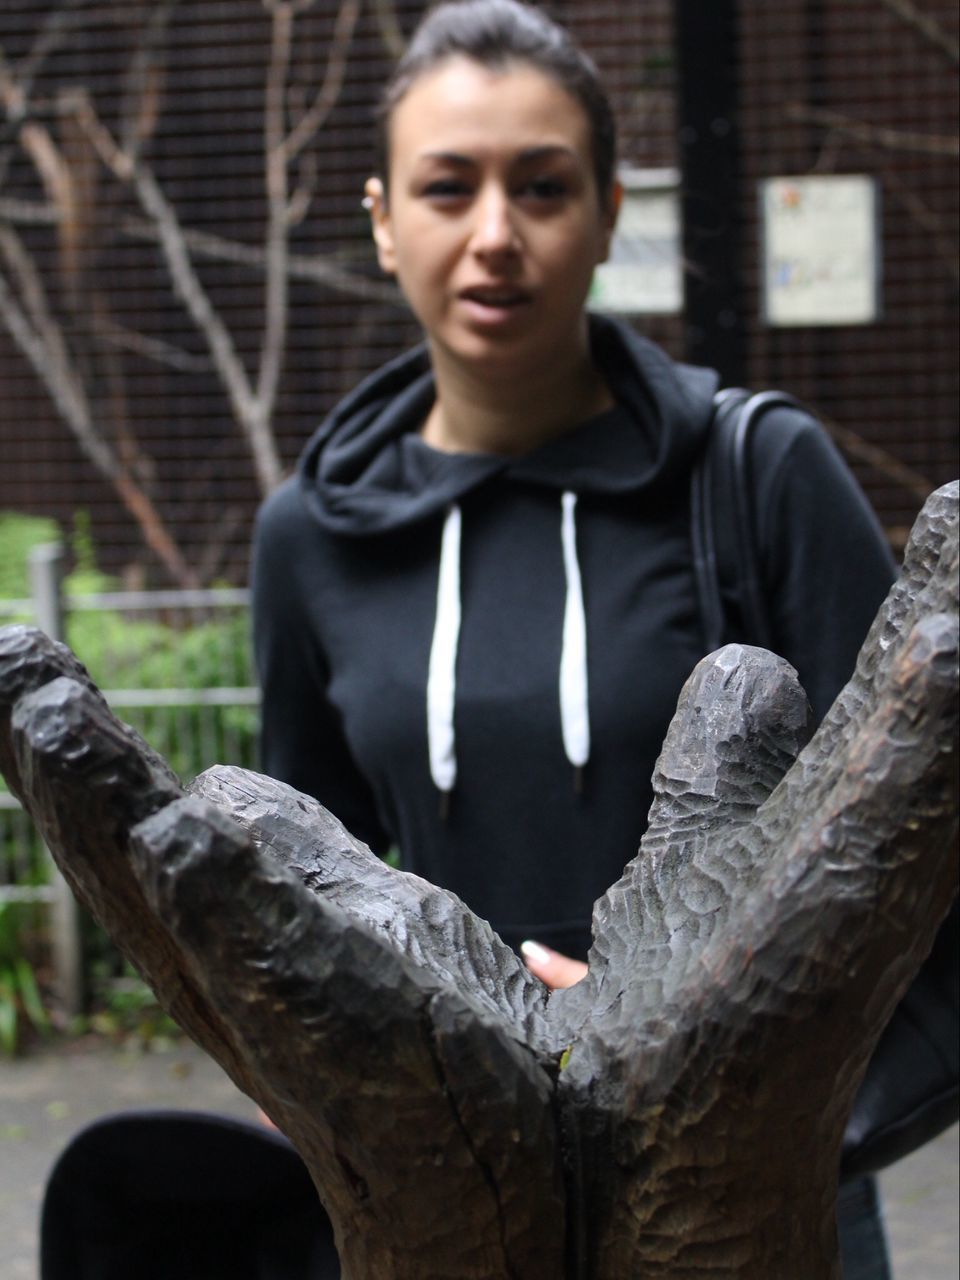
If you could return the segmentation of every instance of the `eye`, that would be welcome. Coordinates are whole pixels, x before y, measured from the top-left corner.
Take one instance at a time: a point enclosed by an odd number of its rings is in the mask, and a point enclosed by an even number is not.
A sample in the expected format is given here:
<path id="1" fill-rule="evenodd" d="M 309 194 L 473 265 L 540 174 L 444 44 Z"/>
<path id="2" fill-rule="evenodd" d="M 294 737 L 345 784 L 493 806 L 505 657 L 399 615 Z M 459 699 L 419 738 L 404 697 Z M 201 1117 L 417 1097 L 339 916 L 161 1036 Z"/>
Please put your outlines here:
<path id="1" fill-rule="evenodd" d="M 563 179 L 555 177 L 538 177 L 529 180 L 522 185 L 519 194 L 523 197 L 531 198 L 537 201 L 548 202 L 560 200 L 568 194 L 568 185 Z"/>
<path id="2" fill-rule="evenodd" d="M 429 182 L 422 188 L 422 195 L 429 199 L 440 202 L 448 202 L 466 198 L 470 193 L 470 188 L 464 180 L 457 178 L 439 178 Z"/>

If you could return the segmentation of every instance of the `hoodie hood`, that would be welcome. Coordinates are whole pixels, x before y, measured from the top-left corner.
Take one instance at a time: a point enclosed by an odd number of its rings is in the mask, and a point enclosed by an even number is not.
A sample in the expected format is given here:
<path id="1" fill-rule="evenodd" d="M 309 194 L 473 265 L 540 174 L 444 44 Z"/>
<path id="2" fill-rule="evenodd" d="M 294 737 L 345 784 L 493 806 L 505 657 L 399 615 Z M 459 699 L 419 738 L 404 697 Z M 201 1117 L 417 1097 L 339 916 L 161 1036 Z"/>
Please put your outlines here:
<path id="1" fill-rule="evenodd" d="M 324 530 L 341 535 L 373 535 L 397 530 L 436 516 L 495 475 L 503 474 L 564 493 L 628 495 L 667 485 L 688 472 L 708 427 L 718 376 L 714 371 L 675 363 L 622 322 L 598 315 L 589 316 L 592 352 L 622 413 L 606 412 L 521 457 L 441 452 L 424 444 L 417 433 L 434 402 L 435 390 L 426 344 L 389 363 L 365 380 L 336 407 L 307 444 L 298 465 L 299 482 L 309 510 Z"/>

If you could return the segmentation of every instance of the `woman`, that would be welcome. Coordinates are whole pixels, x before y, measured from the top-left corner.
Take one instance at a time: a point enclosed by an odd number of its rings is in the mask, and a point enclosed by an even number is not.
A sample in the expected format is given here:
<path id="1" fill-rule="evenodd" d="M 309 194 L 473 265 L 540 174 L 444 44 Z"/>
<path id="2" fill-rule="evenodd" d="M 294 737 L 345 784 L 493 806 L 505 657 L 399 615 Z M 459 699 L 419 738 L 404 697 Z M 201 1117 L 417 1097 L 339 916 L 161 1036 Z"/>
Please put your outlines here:
<path id="1" fill-rule="evenodd" d="M 365 189 L 380 266 L 397 279 L 425 333 L 425 345 L 374 374 L 336 408 L 307 446 L 295 476 L 267 501 L 258 520 L 254 568 L 255 640 L 263 693 L 263 767 L 317 798 L 378 852 L 397 846 L 402 866 L 453 890 L 526 955 L 529 966 L 552 986 L 577 979 L 589 944 L 591 907 L 636 852 L 651 798 L 649 778 L 681 686 L 704 650 L 690 550 L 689 478 L 709 429 L 716 374 L 676 364 L 622 324 L 586 314 L 585 302 L 594 270 L 607 254 L 619 203 L 612 115 L 591 64 L 545 16 L 512 0 L 468 0 L 434 9 L 414 38 L 385 95 L 382 168 Z M 796 666 L 817 714 L 822 715 L 850 673 L 859 645 L 893 576 L 882 533 L 851 477 L 815 421 L 786 408 L 766 418 L 755 443 L 756 507 L 774 646 Z M 875 1222 L 879 1256 L 864 1276 L 883 1276 L 882 1236 Z"/>

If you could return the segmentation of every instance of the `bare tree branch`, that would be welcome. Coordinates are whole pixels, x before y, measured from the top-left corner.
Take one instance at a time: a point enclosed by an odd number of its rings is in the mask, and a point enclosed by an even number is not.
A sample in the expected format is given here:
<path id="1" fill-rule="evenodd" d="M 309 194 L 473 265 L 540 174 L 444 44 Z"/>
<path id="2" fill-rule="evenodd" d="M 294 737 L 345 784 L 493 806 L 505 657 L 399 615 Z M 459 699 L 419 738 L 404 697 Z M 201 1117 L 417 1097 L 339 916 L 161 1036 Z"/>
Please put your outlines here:
<path id="1" fill-rule="evenodd" d="M 165 35 L 173 12 L 179 4 L 179 0 L 155 0 L 148 17 L 143 38 L 137 48 L 127 74 L 124 107 L 121 111 L 123 151 L 135 157 L 145 141 L 153 135 L 159 117 L 160 87 L 162 67 L 157 57 L 157 51 Z"/>
<path id="2" fill-rule="evenodd" d="M 0 278 L 0 314 L 12 338 L 30 364 L 88 460 L 110 482 L 141 528 L 146 544 L 153 550 L 175 580 L 189 587 L 198 583 L 154 504 L 98 428 L 84 380 L 68 348 L 61 326 L 54 316 L 42 279 L 23 243 L 10 226 L 0 226 L 0 252 L 12 279 Z M 22 74 L 16 78 L 5 64 L 0 64 L 0 97 L 9 121 L 19 124 L 18 141 L 35 168 L 55 215 L 63 267 L 67 281 L 78 286 L 83 240 L 90 230 L 88 173 L 76 173 L 46 127 L 29 116 L 29 89 L 41 65 L 67 34 L 72 16 L 83 0 L 68 0 L 50 16 L 21 67 Z M 56 105 L 65 106 L 62 95 Z"/>
<path id="3" fill-rule="evenodd" d="M 289 199 L 287 211 L 287 226 L 292 228 L 302 223 L 308 212 L 316 191 L 318 174 L 318 167 L 315 154 L 306 150 L 300 157 L 296 186 Z"/>
<path id="4" fill-rule="evenodd" d="M 313 103 L 287 137 L 284 148 L 288 162 L 297 156 L 302 149 L 309 143 L 327 119 L 342 90 L 347 58 L 361 7 L 360 0 L 342 0 L 337 18 L 323 82 Z"/>
<path id="5" fill-rule="evenodd" d="M 9 65 L 0 47 L 0 101 L 4 106 L 8 121 L 15 131 L 27 116 L 33 81 L 46 60 L 62 43 L 69 33 L 76 12 L 87 0 L 61 0 L 60 4 L 47 15 L 30 50 L 15 69 Z M 0 157 L 0 183 L 3 180 L 12 152 Z"/>
<path id="6" fill-rule="evenodd" d="M 88 460 L 114 487 L 142 530 L 146 542 L 176 581 L 191 587 L 200 583 L 184 559 L 155 506 L 97 430 L 82 379 L 74 367 L 61 330 L 50 309 L 43 284 L 31 258 L 11 228 L 0 226 L 0 251 L 18 285 L 22 304 L 4 276 L 0 273 L 0 315 L 18 348 L 22 351 Z"/>
<path id="7" fill-rule="evenodd" d="M 905 183 L 894 173 L 887 172 L 884 176 L 885 185 L 902 205 L 913 222 L 925 233 L 932 247 L 954 281 L 960 282 L 960 257 L 956 240 L 950 234 L 956 228 L 953 220 L 940 217 Z"/>
<path id="8" fill-rule="evenodd" d="M 78 122 L 103 163 L 117 178 L 126 183 L 131 181 L 135 165 L 133 156 L 116 142 L 109 130 L 102 124 L 94 108 L 86 87 L 75 87 L 63 95 L 64 104 L 72 110 Z"/>
<path id="9" fill-rule="evenodd" d="M 154 133 L 159 111 L 161 69 L 156 53 L 178 0 L 165 0 L 147 9 L 144 30 L 127 75 L 119 141 L 105 125 L 85 87 L 58 94 L 58 108 L 66 110 L 109 173 L 134 194 L 147 219 L 146 227 L 127 222 L 124 231 L 158 242 L 174 290 L 206 344 L 214 368 L 249 446 L 260 490 L 266 494 L 282 479 L 282 467 L 272 428 L 287 342 L 290 276 L 312 279 L 355 295 L 387 300 L 395 291 L 355 277 L 338 266 L 307 260 L 290 261 L 290 227 L 307 214 L 316 166 L 310 158 L 302 161 L 302 179 L 291 199 L 291 168 L 323 125 L 342 91 L 348 54 L 361 10 L 360 0 L 341 0 L 323 80 L 312 102 L 288 132 L 288 87 L 296 18 L 315 6 L 315 0 L 262 0 L 271 18 L 272 36 L 265 90 L 264 130 L 267 227 L 263 249 L 249 250 L 212 237 L 189 232 L 141 154 L 144 141 Z M 250 262 L 265 272 L 264 320 L 256 376 L 251 375 L 222 316 L 216 310 L 193 262 L 192 251 L 229 261 Z M 77 216 L 78 191 L 74 173 L 45 128 L 28 118 L 28 86 L 0 64 L 0 91 L 9 116 L 23 114 L 18 139 L 30 156 L 53 208 L 62 246 L 68 247 L 72 230 L 94 222 Z M 82 0 L 68 0 L 46 24 L 32 51 L 31 76 L 63 35 L 70 11 Z M 170 361 L 170 352 L 136 338 L 139 351 Z M 78 268 L 81 259 L 64 255 L 64 266 Z M 67 270 L 68 279 L 78 280 L 77 270 Z"/>
<path id="10" fill-rule="evenodd" d="M 37 225 L 54 226 L 59 222 L 61 214 L 50 202 L 23 199 L 15 197 L 0 197 L 0 221 L 25 225 Z"/>
<path id="11" fill-rule="evenodd" d="M 801 123 L 812 124 L 837 131 L 860 142 L 887 150 L 908 152 L 951 157 L 960 156 L 960 136 L 931 134 L 889 128 L 866 123 L 832 110 L 812 107 L 802 103 L 792 102 L 785 105 L 785 114 L 788 119 Z"/>
<path id="12" fill-rule="evenodd" d="M 374 9 L 381 37 L 386 48 L 393 58 L 398 60 L 402 55 L 406 46 L 406 42 L 397 15 L 393 0 L 374 0 Z"/>
<path id="13" fill-rule="evenodd" d="M 93 335 L 94 340 L 135 354 L 159 364 L 187 373 L 210 373 L 211 363 L 207 356 L 197 356 L 171 343 L 136 331 L 112 321 L 107 325 L 98 328 Z"/>
<path id="14" fill-rule="evenodd" d="M 50 202 L 58 212 L 57 225 L 65 229 L 76 223 L 78 197 L 71 169 L 46 128 L 33 120 L 23 124 L 19 131 L 19 139 L 22 147 L 32 162 Z"/>
<path id="15" fill-rule="evenodd" d="M 17 66 L 15 79 L 24 104 L 29 100 L 33 83 L 44 62 L 62 44 L 69 34 L 77 11 L 86 4 L 89 0 L 62 0 L 46 17 L 31 50 Z"/>
<path id="16" fill-rule="evenodd" d="M 920 11 L 911 0 L 880 0 L 881 5 L 919 32 L 931 43 L 945 53 L 954 65 L 960 64 L 960 44 L 950 35 L 930 16 Z"/>
<path id="17" fill-rule="evenodd" d="M 117 144 L 96 114 L 88 94 L 79 90 L 75 95 L 75 111 L 93 146 L 114 175 L 132 188 L 155 230 L 176 292 L 207 343 L 215 367 L 249 445 L 261 491 L 267 493 L 282 479 L 282 468 L 271 426 L 283 366 L 289 318 L 289 231 L 293 216 L 303 216 L 307 204 L 305 190 L 292 203 L 289 194 L 289 165 L 319 130 L 342 89 L 347 54 L 360 10 L 359 0 L 344 0 L 339 12 L 324 81 L 313 104 L 288 135 L 286 129 L 287 88 L 296 16 L 312 6 L 312 0 L 265 0 L 264 6 L 271 15 L 271 47 L 266 81 L 264 123 L 267 212 L 267 230 L 261 258 L 266 275 L 263 329 L 255 384 L 245 367 L 226 326 L 209 299 L 190 257 L 190 244 L 175 209 L 138 153 L 139 147 L 132 134 L 123 146 Z M 139 85 L 131 72 L 132 90 L 142 104 L 153 92 L 146 76 L 152 62 L 144 56 L 138 65 Z M 163 5 L 164 18 L 173 5 Z"/>
<path id="18" fill-rule="evenodd" d="M 290 279 L 300 279 L 337 292 L 369 301 L 391 304 L 405 310 L 406 304 L 397 287 L 384 281 L 372 280 L 352 272 L 331 258 L 317 255 L 288 254 L 287 268 Z M 187 246 L 194 254 L 217 261 L 233 262 L 258 270 L 265 270 L 266 258 L 263 247 L 246 244 L 207 232 L 181 227 L 181 233 Z M 29 225 L 55 225 L 61 216 L 51 204 L 11 198 L 0 198 L 0 219 L 16 224 Z M 131 238 L 151 242 L 160 241 L 159 233 L 153 223 L 126 217 L 118 223 L 119 232 Z"/>
<path id="19" fill-rule="evenodd" d="M 48 391 L 58 410 L 71 429 L 86 456 L 105 477 L 115 480 L 120 468 L 109 447 L 94 429 L 88 403 L 81 382 L 72 367 L 61 330 L 50 311 L 42 282 L 29 254 L 11 228 L 0 228 L 0 251 L 20 290 L 21 304 L 7 280 L 0 276 L 0 309 L 9 332 Z"/>
<path id="20" fill-rule="evenodd" d="M 289 303 L 287 266 L 289 225 L 288 168 L 285 146 L 285 103 L 291 53 L 294 16 L 290 3 L 275 5 L 272 15 L 271 49 L 266 82 L 264 117 L 264 135 L 267 218 L 265 242 L 265 313 L 255 402 L 262 422 L 269 424 L 274 408 L 286 345 Z"/>
<path id="21" fill-rule="evenodd" d="M 167 198 L 148 167 L 141 161 L 134 162 L 116 143 L 98 118 L 86 92 L 77 90 L 74 100 L 77 117 L 101 157 L 118 179 L 132 186 L 140 204 L 154 226 L 175 291 L 205 340 L 236 417 L 249 442 L 260 489 L 266 494 L 282 479 L 282 466 L 269 425 L 263 422 L 254 390 L 228 329 L 214 307 L 193 265 L 176 210 Z"/>
<path id="22" fill-rule="evenodd" d="M 855 431 L 817 413 L 818 418 L 830 435 L 849 457 L 869 465 L 892 482 L 902 487 L 921 502 L 931 493 L 932 483 L 925 476 L 903 463 L 887 450 L 871 444 Z"/>
<path id="23" fill-rule="evenodd" d="M 212 304 L 192 263 L 177 215 L 150 171 L 139 163 L 133 172 L 133 183 L 141 205 L 155 223 L 176 293 L 184 304 L 206 341 L 237 418 L 248 439 L 260 488 L 265 494 L 275 487 L 282 479 L 282 466 L 272 433 L 260 414 L 258 402 L 245 369 L 226 326 Z"/>
<path id="24" fill-rule="evenodd" d="M 352 272 L 326 257 L 288 254 L 287 269 L 291 279 L 299 279 L 361 299 L 394 305 L 399 309 L 406 309 L 406 304 L 398 288 L 390 283 L 367 279 Z M 262 271 L 266 266 L 266 255 L 261 247 L 247 245 L 210 233 L 192 229 L 182 229 L 184 241 L 194 253 L 215 260 L 235 262 Z M 132 220 L 123 220 L 121 231 L 125 234 L 139 239 L 158 240 L 158 230 L 151 224 Z"/>

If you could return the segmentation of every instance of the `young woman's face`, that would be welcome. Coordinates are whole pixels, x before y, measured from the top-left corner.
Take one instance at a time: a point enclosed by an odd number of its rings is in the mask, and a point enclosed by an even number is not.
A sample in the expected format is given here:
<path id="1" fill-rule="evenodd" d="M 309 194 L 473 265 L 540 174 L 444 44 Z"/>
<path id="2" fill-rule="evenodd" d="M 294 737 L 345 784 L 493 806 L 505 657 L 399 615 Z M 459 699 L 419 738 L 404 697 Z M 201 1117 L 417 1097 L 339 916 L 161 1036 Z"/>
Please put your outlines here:
<path id="1" fill-rule="evenodd" d="M 399 103 L 390 122 L 389 198 L 385 199 L 376 179 L 368 184 L 380 265 L 396 277 L 428 337 L 436 357 L 493 370 L 521 372 L 530 363 L 579 359 L 587 347 L 583 307 L 595 266 L 607 256 L 615 215 L 615 195 L 602 202 L 596 186 L 588 120 L 580 104 L 552 79 L 520 62 L 500 74 L 457 56 L 418 79 Z"/>

